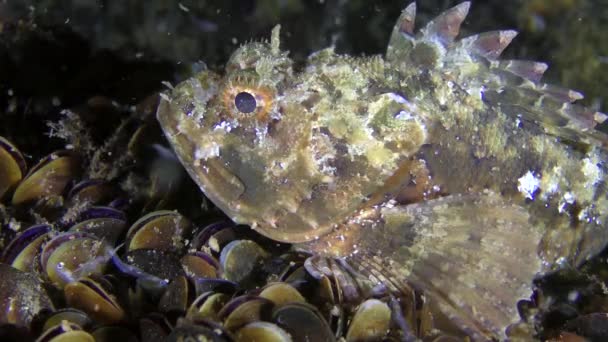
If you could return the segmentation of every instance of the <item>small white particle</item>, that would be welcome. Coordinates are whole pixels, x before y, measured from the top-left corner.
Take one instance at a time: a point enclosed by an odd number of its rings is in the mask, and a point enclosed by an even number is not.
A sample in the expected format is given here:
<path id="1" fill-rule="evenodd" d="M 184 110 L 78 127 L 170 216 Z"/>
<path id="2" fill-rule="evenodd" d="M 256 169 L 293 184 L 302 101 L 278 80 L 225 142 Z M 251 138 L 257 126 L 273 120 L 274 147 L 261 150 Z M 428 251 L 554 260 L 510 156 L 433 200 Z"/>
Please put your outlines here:
<path id="1" fill-rule="evenodd" d="M 515 122 L 515 126 L 518 128 L 522 127 L 521 126 L 521 120 L 518 118 L 516 118 Z"/>
<path id="2" fill-rule="evenodd" d="M 174 88 L 172 84 L 168 81 L 162 81 L 161 84 L 162 84 L 168 88 L 169 89 L 173 90 Z"/>
<path id="3" fill-rule="evenodd" d="M 518 179 L 518 191 L 525 195 L 525 197 L 534 200 L 534 194 L 540 185 L 540 179 L 535 177 L 531 171 L 528 171 L 527 173 Z"/>
<path id="4" fill-rule="evenodd" d="M 183 11 L 185 12 L 189 12 L 190 11 L 189 8 L 188 8 L 180 2 L 181 3 L 178 3 L 179 8 Z"/>
<path id="5" fill-rule="evenodd" d="M 215 125 L 213 129 L 216 130 L 224 130 L 225 132 L 229 132 L 231 131 L 233 127 L 232 127 L 231 123 L 230 123 L 226 121 L 221 121 L 221 122 Z"/>
<path id="6" fill-rule="evenodd" d="M 194 156 L 196 160 L 207 160 L 207 159 L 219 156 L 220 151 L 219 150 L 219 146 L 216 142 L 211 142 L 211 143 L 196 150 L 195 152 L 195 156 Z"/>

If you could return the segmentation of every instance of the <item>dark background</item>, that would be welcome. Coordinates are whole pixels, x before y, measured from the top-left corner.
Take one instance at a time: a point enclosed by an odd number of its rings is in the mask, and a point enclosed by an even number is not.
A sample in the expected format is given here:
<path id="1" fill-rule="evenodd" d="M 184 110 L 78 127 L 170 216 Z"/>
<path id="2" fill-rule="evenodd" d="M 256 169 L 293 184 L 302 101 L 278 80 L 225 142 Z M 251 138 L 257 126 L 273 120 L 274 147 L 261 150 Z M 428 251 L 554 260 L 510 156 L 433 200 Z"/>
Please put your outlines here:
<path id="1" fill-rule="evenodd" d="M 122 104 L 135 104 L 150 94 L 162 88 L 161 81 L 176 82 L 188 76 L 200 61 L 212 68 L 219 68 L 239 44 L 249 40 L 267 38 L 272 27 L 278 23 L 282 25 L 282 43 L 296 61 L 302 61 L 312 52 L 334 44 L 338 52 L 357 55 L 383 53 L 394 22 L 408 1 L 330 0 L 244 0 L 240 1 L 194 0 L 170 1 L 166 0 L 0 0 L 0 135 L 8 135 L 20 121 L 13 117 L 27 117 L 30 124 L 35 123 L 40 115 L 46 119 L 60 108 L 68 108 L 82 103 L 92 96 L 104 95 Z M 506 56 L 544 61 L 550 64 L 546 79 L 581 91 L 587 95 L 584 103 L 604 110 L 605 90 L 608 83 L 608 48 L 605 37 L 608 33 L 608 0 L 482 0 L 473 2 L 461 35 L 496 29 L 515 29 L 521 32 L 507 52 Z M 461 2 L 445 0 L 419 0 L 417 22 L 419 27 L 444 9 Z"/>

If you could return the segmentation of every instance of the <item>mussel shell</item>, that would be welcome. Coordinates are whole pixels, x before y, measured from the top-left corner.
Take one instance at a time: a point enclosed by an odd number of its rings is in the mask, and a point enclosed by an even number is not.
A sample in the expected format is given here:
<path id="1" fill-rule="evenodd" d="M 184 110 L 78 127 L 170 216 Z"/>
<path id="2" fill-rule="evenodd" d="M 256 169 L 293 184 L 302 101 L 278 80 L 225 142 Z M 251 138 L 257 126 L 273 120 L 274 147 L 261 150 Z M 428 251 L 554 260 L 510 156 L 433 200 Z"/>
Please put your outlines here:
<path id="1" fill-rule="evenodd" d="M 230 331 L 234 331 L 251 322 L 263 320 L 267 320 L 270 316 L 273 305 L 271 301 L 264 298 L 253 296 L 244 295 L 235 298 L 228 302 L 220 312 L 219 316 L 223 319 L 225 328 Z"/>
<path id="2" fill-rule="evenodd" d="M 361 304 L 352 318 L 346 337 L 346 341 L 349 342 L 377 340 L 381 340 L 388 332 L 391 321 L 391 310 L 387 304 L 377 299 L 368 299 Z"/>
<path id="3" fill-rule="evenodd" d="M 77 232 L 82 231 L 90 234 L 106 241 L 109 245 L 113 246 L 118 239 L 123 233 L 127 225 L 126 216 L 122 211 L 109 207 L 91 207 L 81 214 L 77 222 L 70 227 L 69 231 Z"/>
<path id="4" fill-rule="evenodd" d="M 230 299 L 229 295 L 222 293 L 216 293 L 211 291 L 202 294 L 192 302 L 186 316 L 189 319 L 193 321 L 204 319 L 219 321 L 219 314 L 222 308 L 227 304 Z"/>
<path id="5" fill-rule="evenodd" d="M 66 321 L 62 321 L 61 323 L 55 326 L 50 328 L 43 333 L 35 342 L 76 342 L 74 341 L 83 342 L 95 342 L 95 339 L 89 334 L 85 331 L 83 331 L 81 327 L 74 323 Z"/>
<path id="6" fill-rule="evenodd" d="M 96 281 L 90 278 L 83 278 L 77 281 L 68 283 L 64 288 L 64 294 L 66 302 L 69 306 L 84 311 L 93 319 L 98 322 L 108 324 L 120 322 L 125 319 L 126 315 L 124 310 L 113 295 L 108 292 L 109 291 Z"/>
<path id="7" fill-rule="evenodd" d="M 212 257 L 205 253 L 201 252 L 196 252 L 185 255 L 181 259 L 182 267 L 184 268 L 184 272 L 191 278 L 217 278 L 219 275 L 219 262 Z"/>
<path id="8" fill-rule="evenodd" d="M 272 342 L 291 342 L 292 340 L 291 336 L 284 330 L 275 324 L 268 322 L 252 322 L 238 330 L 235 337 L 237 342 L 257 341 Z"/>
<path id="9" fill-rule="evenodd" d="M 20 205 L 33 202 L 48 196 L 58 196 L 62 194 L 67 184 L 77 178 L 80 172 L 79 159 L 72 151 L 65 150 L 55 152 L 44 158 L 35 166 L 30 171 L 17 187 L 13 195 L 12 202 L 13 205 Z"/>
<path id="10" fill-rule="evenodd" d="M 53 305 L 46 291 L 37 276 L 31 273 L 23 272 L 5 264 L 0 263 L 0 324 L 7 323 L 23 326 L 28 326 L 32 320 L 34 316 L 44 310 L 53 310 Z"/>
<path id="11" fill-rule="evenodd" d="M 268 299 L 274 303 L 277 308 L 288 303 L 297 302 L 303 303 L 307 300 L 295 288 L 287 283 L 279 282 L 277 283 L 272 283 L 265 286 L 259 294 L 259 298 L 260 297 Z"/>
<path id="12" fill-rule="evenodd" d="M 5 193 L 21 181 L 26 171 L 26 164 L 24 159 L 18 149 L 7 140 L 0 136 L 0 200 L 4 195 Z"/>
<path id="13" fill-rule="evenodd" d="M 64 225 L 69 226 L 75 224 L 93 219 L 100 218 L 112 218 L 118 220 L 125 221 L 127 220 L 126 216 L 124 212 L 113 207 L 103 206 L 90 206 L 85 210 L 81 212 L 77 215 L 77 218 L 71 221 L 64 217 Z"/>
<path id="14" fill-rule="evenodd" d="M 112 251 L 105 241 L 89 235 L 78 232 L 58 235 L 46 244 L 41 255 L 41 265 L 46 275 L 53 284 L 59 288 L 63 288 L 66 284 L 80 278 L 90 275 L 103 273 L 108 261 L 110 260 Z"/>
<path id="15" fill-rule="evenodd" d="M 110 203 L 117 195 L 116 189 L 109 183 L 103 180 L 97 179 L 89 179 L 81 181 L 73 186 L 70 190 L 67 196 L 71 204 L 77 204 L 88 203 L 92 205 L 97 205 Z"/>
<path id="16" fill-rule="evenodd" d="M 211 247 L 209 244 L 209 241 L 212 236 L 218 232 L 224 229 L 232 229 L 235 225 L 232 221 L 222 220 L 210 224 L 201 229 L 193 238 L 190 245 L 194 250 L 200 250 L 203 246 L 207 246 Z M 221 250 L 217 244 L 212 247 L 212 250 L 218 254 Z"/>
<path id="17" fill-rule="evenodd" d="M 91 325 L 92 321 L 90 317 L 83 311 L 72 308 L 66 308 L 57 311 L 48 316 L 44 322 L 42 329 L 44 332 L 59 325 L 64 321 L 67 321 L 75 324 L 81 327 L 85 328 Z"/>
<path id="18" fill-rule="evenodd" d="M 2 256 L 2 262 L 9 264 L 17 269 L 28 272 L 36 271 L 38 264 L 36 258 L 40 253 L 42 245 L 48 238 L 48 234 L 51 230 L 51 226 L 46 224 L 39 225 L 36 225 L 26 229 L 14 238 L 5 249 Z"/>
<path id="19" fill-rule="evenodd" d="M 171 281 L 165 289 L 165 291 L 161 297 L 158 305 L 159 312 L 183 315 L 186 311 L 189 304 L 194 297 L 194 289 L 185 276 L 178 276 Z"/>
<path id="20" fill-rule="evenodd" d="M 335 341 L 335 336 L 326 321 L 322 318 L 320 314 L 314 306 L 304 303 L 290 303 L 275 309 L 272 314 L 272 321 L 290 334 L 294 342 L 305 341 Z"/>
<path id="21" fill-rule="evenodd" d="M 185 245 L 184 237 L 190 233 L 192 227 L 189 221 L 179 213 L 172 211 L 163 210 L 150 213 L 142 217 L 133 224 L 129 229 L 127 233 L 127 250 L 130 251 L 138 249 L 153 249 L 161 251 L 180 251 L 184 249 Z"/>
<path id="22" fill-rule="evenodd" d="M 236 240 L 227 244 L 222 250 L 220 256 L 220 262 L 224 278 L 239 283 L 243 283 L 250 278 L 253 278 L 257 266 L 258 266 L 270 255 L 255 242 L 251 240 Z"/>

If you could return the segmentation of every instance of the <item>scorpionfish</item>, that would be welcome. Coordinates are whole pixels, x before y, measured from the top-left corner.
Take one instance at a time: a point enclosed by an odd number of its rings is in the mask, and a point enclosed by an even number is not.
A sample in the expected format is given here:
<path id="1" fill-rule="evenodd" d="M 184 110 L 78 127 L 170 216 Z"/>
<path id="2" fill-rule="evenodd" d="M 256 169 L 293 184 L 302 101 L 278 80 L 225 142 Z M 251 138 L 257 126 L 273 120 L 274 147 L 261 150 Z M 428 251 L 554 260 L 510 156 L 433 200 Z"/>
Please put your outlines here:
<path id="1" fill-rule="evenodd" d="M 270 41 L 246 43 L 233 53 L 221 74 L 207 69 L 173 88 L 160 102 L 157 115 L 164 132 L 184 167 L 209 199 L 235 222 L 246 224 L 271 239 L 289 243 L 320 256 L 342 258 L 364 276 L 398 290 L 404 281 L 422 289 L 435 309 L 474 340 L 506 339 L 506 327 L 518 321 L 517 300 L 531 298 L 534 278 L 568 265 L 574 267 L 600 252 L 608 242 L 608 201 L 606 184 L 607 136 L 593 128 L 607 116 L 575 103 L 582 94 L 540 81 L 547 64 L 532 61 L 499 59 L 501 53 L 516 35 L 516 31 L 493 31 L 458 39 L 457 35 L 471 3 L 465 1 L 439 15 L 419 30 L 414 29 L 416 3 L 409 5 L 398 18 L 384 56 L 352 56 L 337 54 L 331 47 L 311 54 L 300 69 L 280 47 L 279 26 L 273 29 Z"/>

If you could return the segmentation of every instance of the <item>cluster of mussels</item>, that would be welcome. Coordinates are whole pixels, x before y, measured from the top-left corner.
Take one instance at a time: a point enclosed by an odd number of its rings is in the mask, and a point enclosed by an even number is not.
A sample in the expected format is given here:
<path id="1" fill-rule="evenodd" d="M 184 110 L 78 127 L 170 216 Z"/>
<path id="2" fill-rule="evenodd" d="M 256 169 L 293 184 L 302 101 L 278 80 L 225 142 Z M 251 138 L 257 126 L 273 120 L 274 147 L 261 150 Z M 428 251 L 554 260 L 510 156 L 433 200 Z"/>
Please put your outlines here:
<path id="1" fill-rule="evenodd" d="M 407 295 L 392 295 L 384 287 L 364 282 L 345 263 L 304 254 L 265 238 L 250 229 L 214 215 L 187 218 L 162 195 L 153 181 L 147 188 L 132 185 L 135 161 L 126 162 L 125 158 L 137 158 L 132 151 L 142 140 L 145 123 L 135 125 L 131 122 L 120 126 L 101 146 L 84 143 L 81 128 L 78 134 L 62 133 L 69 140 L 68 149 L 53 152 L 28 169 L 27 159 L 11 141 L 0 136 L 0 252 L 0 340 L 41 341 L 221 341 L 331 341 L 414 340 L 421 337 L 433 341 L 459 340 L 434 330 L 430 310 L 422 295 L 413 290 Z M 71 112 L 69 120 L 78 121 L 78 115 Z"/>

